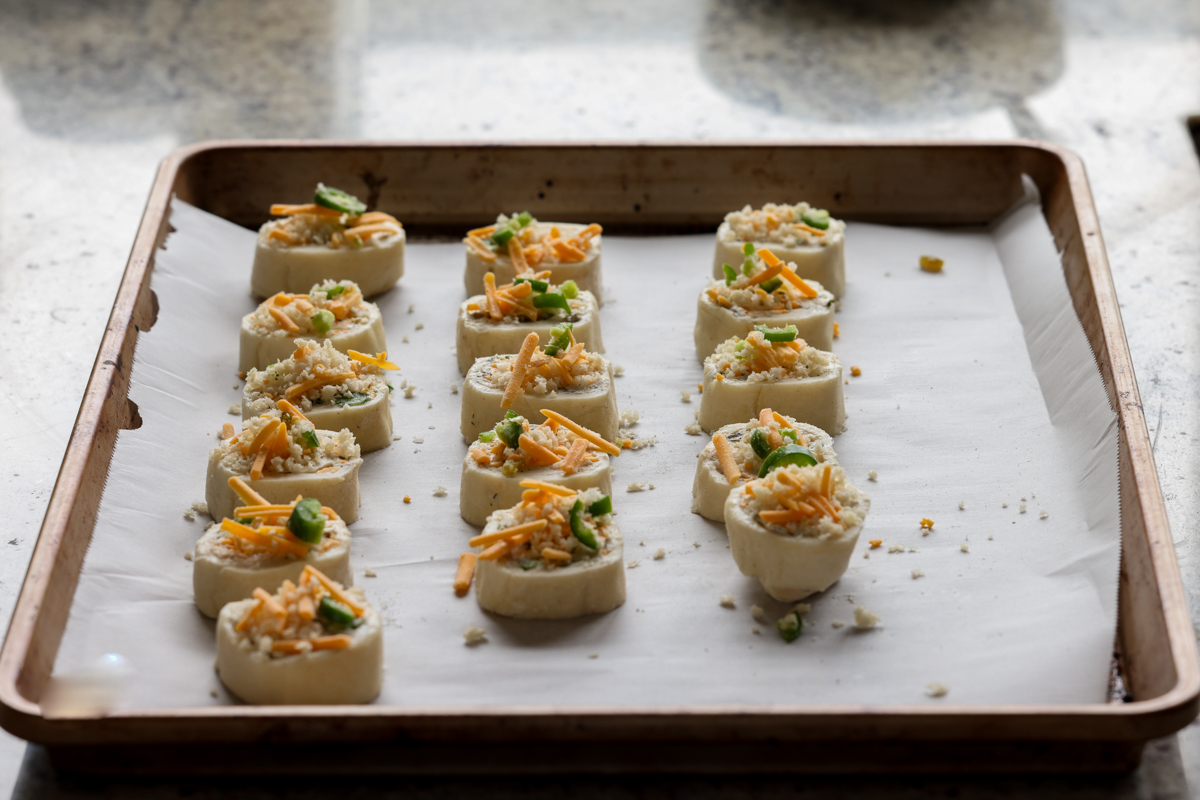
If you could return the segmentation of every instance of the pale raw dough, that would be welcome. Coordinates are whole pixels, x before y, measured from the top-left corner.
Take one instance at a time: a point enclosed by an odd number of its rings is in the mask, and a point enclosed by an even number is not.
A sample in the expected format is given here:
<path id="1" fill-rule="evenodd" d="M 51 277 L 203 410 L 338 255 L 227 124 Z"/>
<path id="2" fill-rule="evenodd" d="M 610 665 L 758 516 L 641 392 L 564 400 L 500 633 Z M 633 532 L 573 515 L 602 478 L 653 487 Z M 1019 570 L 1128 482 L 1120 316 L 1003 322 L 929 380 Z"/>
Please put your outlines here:
<path id="1" fill-rule="evenodd" d="M 863 526 L 859 523 L 840 536 L 813 537 L 780 535 L 768 530 L 749 514 L 740 501 L 748 497 L 742 492 L 731 492 L 726 501 L 724 516 L 731 552 L 740 571 L 745 575 L 759 579 L 765 591 L 776 600 L 793 602 L 828 588 L 844 574 Z M 856 504 L 860 519 L 864 521 L 869 507 L 869 499 L 860 493 L 860 502 Z"/>
<path id="2" fill-rule="evenodd" d="M 352 585 L 353 578 L 350 560 L 351 534 L 343 521 L 327 520 L 324 535 L 337 540 L 337 544 L 320 553 L 320 545 L 313 547 L 303 559 L 286 556 L 257 555 L 248 557 L 223 557 L 214 551 L 214 545 L 228 536 L 217 523 L 211 526 L 196 544 L 193 560 L 193 587 L 197 607 L 206 617 L 215 618 L 227 603 L 248 598 L 259 587 L 273 594 L 285 579 L 296 582 L 306 565 L 311 565 L 333 580 L 346 586 Z"/>
<path id="3" fill-rule="evenodd" d="M 267 475 L 256 481 L 250 479 L 248 474 L 237 475 L 270 503 L 290 504 L 298 495 L 316 498 L 324 505 L 332 509 L 345 523 L 350 524 L 357 520 L 360 503 L 358 472 L 362 462 L 361 458 L 339 460 L 318 472 L 277 475 Z M 217 448 L 210 456 L 206 482 L 206 498 L 209 514 L 216 520 L 233 516 L 234 508 L 244 505 L 227 482 L 235 473 L 220 463 Z M 319 437 L 332 436 L 331 431 L 316 431 Z"/>
<path id="4" fill-rule="evenodd" d="M 577 342 L 584 343 L 589 352 L 604 352 L 595 296 L 589 291 L 581 291 L 579 295 L 585 306 L 578 314 L 564 320 L 547 320 L 516 323 L 493 323 L 481 318 L 471 317 L 466 308 L 472 302 L 482 308 L 486 308 L 486 298 L 482 295 L 471 297 L 460 306 L 457 325 L 456 350 L 460 374 L 465 375 L 477 358 L 518 352 L 529 332 L 537 332 L 541 346 L 549 343 L 551 329 L 565 322 L 571 322 L 573 334 Z"/>
<path id="5" fill-rule="evenodd" d="M 602 234 L 590 238 L 591 245 L 583 262 L 542 264 L 531 267 L 536 271 L 550 270 L 549 282 L 560 285 L 568 280 L 574 280 L 580 290 L 591 291 L 599 304 L 603 305 L 601 266 Z M 484 275 L 488 272 L 494 272 L 497 285 L 510 284 L 517 275 L 508 255 L 497 255 L 495 262 L 489 262 L 474 253 L 470 247 L 466 247 L 466 266 L 464 276 L 464 285 L 468 295 L 474 295 L 484 288 Z M 546 228 L 557 226 L 565 238 L 569 238 L 587 227 L 580 224 L 547 222 L 539 221 L 538 225 Z"/>
<path id="6" fill-rule="evenodd" d="M 724 521 L 725 502 L 732 488 L 727 481 L 717 459 L 714 445 L 710 441 L 698 456 L 696 474 L 694 479 L 692 512 L 719 523 Z M 832 439 L 825 431 L 813 425 L 801 423 L 789 418 L 789 422 L 802 433 L 805 443 L 820 463 L 829 463 L 834 465 L 838 463 Z M 732 443 L 742 440 L 757 424 L 753 421 L 723 426 L 713 434 L 723 434 Z"/>
<path id="7" fill-rule="evenodd" d="M 481 608 L 504 616 L 529 619 L 564 619 L 611 611 L 625 602 L 625 576 L 623 562 L 623 541 L 616 525 L 610 522 L 606 527 L 609 552 L 568 566 L 548 570 L 541 568 L 525 571 L 517 562 L 506 559 L 478 562 L 475 575 L 476 595 Z M 494 523 L 485 527 L 484 534 L 497 529 Z"/>
<path id="8" fill-rule="evenodd" d="M 841 364 L 831 352 L 829 366 L 818 375 L 801 378 L 788 378 L 776 381 L 749 382 L 744 378 L 727 378 L 717 381 L 715 368 L 705 363 L 699 423 L 703 430 L 710 433 L 722 426 L 756 417 L 762 408 L 769 408 L 800 421 L 814 425 L 835 436 L 845 429 L 845 411 Z"/>
<path id="9" fill-rule="evenodd" d="M 299 294 L 307 293 L 311 287 L 327 280 L 350 280 L 357 284 L 364 297 L 370 297 L 386 291 L 396 284 L 404 272 L 406 234 L 402 229 L 396 236 L 374 236 L 372 244 L 356 248 L 348 245 L 334 249 L 324 245 L 273 246 L 266 243 L 266 234 L 260 231 L 251 274 L 251 289 L 256 297 L 265 298 L 280 292 Z"/>
<path id="10" fill-rule="evenodd" d="M 303 413 L 316 429 L 333 430 L 349 429 L 363 453 L 373 452 L 390 446 L 392 442 L 393 421 L 390 400 L 391 391 L 384 376 L 372 375 L 371 399 L 361 405 L 355 406 L 327 403 L 314 407 Z M 261 394 L 250 394 L 248 383 L 243 391 L 242 408 L 242 418 L 247 419 L 269 412 L 276 407 L 274 402 L 264 400 Z"/>
<path id="11" fill-rule="evenodd" d="M 481 467 L 468 454 L 464 459 L 460 489 L 460 515 L 469 524 L 481 527 L 485 525 L 489 515 L 496 510 L 510 508 L 519 504 L 524 490 L 520 485 L 521 481 L 536 480 L 566 487 L 579 492 L 596 487 L 605 495 L 611 495 L 611 466 L 608 454 L 596 453 L 598 460 L 582 467 L 569 476 L 556 466 L 544 466 L 519 472 L 513 477 L 505 477 L 499 468 Z"/>
<path id="12" fill-rule="evenodd" d="M 609 362 L 603 359 L 602 378 L 591 386 L 583 389 L 563 389 L 543 395 L 535 396 L 522 392 L 515 400 L 511 410 L 528 420 L 531 425 L 542 423 L 546 419 L 539 411 L 544 408 L 555 411 L 613 443 L 618 437 L 619 423 L 615 388 Z M 493 357 L 478 359 L 468 372 L 462 388 L 461 419 L 460 429 L 466 443 L 473 443 L 483 431 L 490 430 L 505 417 L 505 410 L 500 408 L 503 392 L 493 388 L 483 377 Z"/>
<path id="13" fill-rule="evenodd" d="M 701 361 L 713 352 L 718 346 L 731 337 L 744 338 L 758 325 L 779 328 L 795 324 L 798 337 L 819 350 L 832 350 L 834 315 L 834 297 L 816 281 L 811 281 L 810 286 L 818 292 L 818 296 L 805 302 L 799 307 L 780 314 L 769 313 L 751 314 L 738 307 L 726 308 L 712 301 L 704 290 L 699 296 L 694 338 L 698 356 Z"/>
<path id="14" fill-rule="evenodd" d="M 801 279 L 818 281 L 837 298 L 841 299 L 845 291 L 844 234 L 834 234 L 828 245 L 809 245 L 799 244 L 791 247 L 773 242 L 754 242 L 755 249 L 767 249 L 781 260 L 795 264 L 797 273 Z M 732 238 L 729 222 L 723 222 L 718 229 L 713 270 L 713 278 L 724 278 L 723 264 L 728 264 L 736 269 L 743 263 L 745 242 Z"/>
<path id="15" fill-rule="evenodd" d="M 265 705 L 354 704 L 371 702 L 380 692 L 383 675 L 383 638 L 381 621 L 377 612 L 368 606 L 363 614 L 363 623 L 356 629 L 346 631 L 354 638 L 350 646 L 341 650 L 327 650 L 273 658 L 257 650 L 253 643 L 235 631 L 235 626 L 255 600 L 242 600 L 225 605 L 221 610 L 216 625 L 217 650 L 216 670 L 222 682 L 231 693 L 248 703 Z"/>
<path id="16" fill-rule="evenodd" d="M 386 339 L 381 315 L 376 304 L 367 304 L 369 309 L 368 320 L 344 331 L 332 331 L 326 336 L 313 331 L 301 332 L 293 336 L 280 328 L 266 335 L 261 335 L 252 329 L 249 322 L 252 315 L 247 315 L 243 320 L 240 332 L 239 372 L 247 372 L 252 368 L 263 369 L 278 361 L 290 357 L 296 348 L 295 341 L 299 339 L 310 339 L 319 342 L 329 339 L 338 351 L 345 353 L 351 349 L 373 355 L 387 350 Z M 311 283 L 305 291 L 312 288 Z"/>

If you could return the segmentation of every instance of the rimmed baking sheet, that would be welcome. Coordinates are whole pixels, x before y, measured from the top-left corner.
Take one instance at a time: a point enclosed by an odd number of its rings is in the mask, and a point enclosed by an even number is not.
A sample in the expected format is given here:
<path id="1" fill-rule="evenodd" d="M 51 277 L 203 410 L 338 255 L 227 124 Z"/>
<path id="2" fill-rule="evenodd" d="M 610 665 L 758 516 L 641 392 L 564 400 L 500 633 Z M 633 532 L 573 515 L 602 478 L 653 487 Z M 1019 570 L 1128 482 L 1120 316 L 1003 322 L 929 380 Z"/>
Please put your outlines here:
<path id="1" fill-rule="evenodd" d="M 656 446 L 618 458 L 614 502 L 626 544 L 628 603 L 612 614 L 570 622 L 518 622 L 490 616 L 449 590 L 454 563 L 472 530 L 457 517 L 458 476 L 465 449 L 459 434 L 453 328 L 462 293 L 460 244 L 411 244 L 402 285 L 380 299 L 392 356 L 416 391 L 393 399 L 398 439 L 389 450 L 365 456 L 362 517 L 354 527 L 355 576 L 386 620 L 387 673 L 380 704 L 456 706 L 503 702 L 510 705 L 900 702 L 959 703 L 1093 703 L 1105 701 L 1116 610 L 1119 529 L 1115 421 L 1071 305 L 1049 233 L 1037 207 L 1029 205 L 988 233 L 850 224 L 847 242 L 848 286 L 834 351 L 864 372 L 846 387 L 849 429 L 834 442 L 842 464 L 874 501 L 864 537 L 884 540 L 866 559 L 862 540 L 845 578 L 813 602 L 801 640 L 785 646 L 770 625 L 788 606 L 773 602 L 731 562 L 722 527 L 688 513 L 695 455 L 708 439 L 683 432 L 699 405 L 700 367 L 690 338 L 696 299 L 710 272 L 712 237 L 605 238 L 607 302 L 601 314 L 608 357 L 625 369 L 617 384 L 621 408 L 639 411 L 638 435 L 658 437 Z M 187 552 L 204 528 L 181 514 L 202 492 L 207 453 L 241 390 L 235 374 L 238 319 L 253 307 L 247 284 L 254 234 L 176 201 L 171 235 L 151 278 L 160 306 L 157 325 L 140 337 L 130 390 L 144 424 L 121 435 L 55 671 L 69 672 L 110 651 L 128 656 L 138 673 L 126 702 L 134 707 L 200 706 L 231 701 L 212 671 L 212 626 L 193 609 Z M 861 604 L 883 618 L 873 631 L 853 630 L 853 608 Z M 923 252 L 946 259 L 942 275 L 922 273 L 915 264 Z M 488 630 L 488 643 L 467 648 L 460 633 L 470 624 Z M 926 698 L 926 685 L 937 682 L 951 690 L 941 699 Z M 634 480 L 655 485 L 652 491 L 626 493 Z M 766 624 L 751 619 L 754 603 L 766 609 Z M 920 518 L 934 519 L 934 533 L 922 536 Z M 732 611 L 718 604 L 727 593 L 736 599 Z"/>

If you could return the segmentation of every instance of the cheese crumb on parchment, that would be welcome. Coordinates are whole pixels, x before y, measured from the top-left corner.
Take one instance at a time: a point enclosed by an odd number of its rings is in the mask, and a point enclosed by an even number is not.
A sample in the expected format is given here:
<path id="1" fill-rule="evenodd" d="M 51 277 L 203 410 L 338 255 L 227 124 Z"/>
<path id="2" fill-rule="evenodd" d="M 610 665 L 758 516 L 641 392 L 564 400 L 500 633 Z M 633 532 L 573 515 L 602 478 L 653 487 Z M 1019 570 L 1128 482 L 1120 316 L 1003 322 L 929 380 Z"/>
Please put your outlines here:
<path id="1" fill-rule="evenodd" d="M 1047 511 L 1043 510 L 1039 512 L 1039 519 L 1043 519 L 1042 520 L 1046 519 L 1050 516 L 1049 515 Z"/>
<path id="2" fill-rule="evenodd" d="M 377 577 L 377 573 L 373 569 L 365 568 L 364 571 L 364 577 L 372 578 Z"/>
<path id="3" fill-rule="evenodd" d="M 654 560 L 661 560 L 665 558 L 666 552 L 663 548 L 659 548 L 653 555 Z"/>
<path id="4" fill-rule="evenodd" d="M 896 553 L 900 553 L 905 552 L 907 548 L 902 545 L 892 545 L 888 547 L 888 554 Z"/>
<path id="5" fill-rule="evenodd" d="M 1019 513 L 1024 514 L 1027 512 L 1027 508 L 1026 503 L 1022 502 L 1019 506 Z"/>
<path id="6" fill-rule="evenodd" d="M 404 344 L 410 343 L 410 341 L 407 335 L 402 338 L 402 343 L 406 343 Z"/>
<path id="7" fill-rule="evenodd" d="M 186 551 L 183 556 L 186 561 L 192 561 L 194 557 L 192 551 Z"/>
<path id="8" fill-rule="evenodd" d="M 877 481 L 878 474 L 876 470 L 873 469 L 868 472 L 868 480 L 873 482 Z"/>
<path id="9" fill-rule="evenodd" d="M 933 682 L 925 686 L 925 694 L 932 698 L 938 698 L 946 696 L 950 690 L 948 686 L 939 682 Z"/>
<path id="10" fill-rule="evenodd" d="M 633 409 L 625 409 L 619 413 L 619 426 L 628 428 L 636 425 L 640 418 L 640 413 Z"/>
<path id="11" fill-rule="evenodd" d="M 761 607 L 757 605 L 752 605 L 750 609 L 750 613 L 755 620 L 762 622 L 765 620 L 765 610 Z"/>
<path id="12" fill-rule="evenodd" d="M 733 596 L 728 594 L 720 596 L 719 602 L 722 607 L 729 609 L 735 608 L 735 600 Z"/>
<path id="13" fill-rule="evenodd" d="M 693 545 L 695 548 L 699 548 L 701 545 L 701 543 L 697 541 L 695 541 L 694 540 Z"/>
<path id="14" fill-rule="evenodd" d="M 475 625 L 470 625 L 463 632 L 463 636 L 466 646 L 472 646 L 477 645 L 486 641 L 487 634 L 485 630 Z"/>
<path id="15" fill-rule="evenodd" d="M 232 404 L 228 407 L 227 412 L 230 415 L 237 416 L 241 416 L 241 407 L 240 403 L 238 404 Z"/>
<path id="16" fill-rule="evenodd" d="M 403 387 L 403 392 L 404 396 L 407 400 L 413 398 L 417 387 L 413 384 L 409 384 Z"/>
<path id="17" fill-rule="evenodd" d="M 591 652 L 593 653 L 589 653 L 587 657 L 590 659 L 596 659 L 600 656 L 598 652 Z"/>
<path id="18" fill-rule="evenodd" d="M 925 576 L 925 572 L 921 569 L 918 568 L 911 570 L 911 575 L 913 579 L 917 579 Z"/>
<path id="19" fill-rule="evenodd" d="M 626 493 L 633 493 L 646 491 L 648 487 L 647 483 L 639 481 L 633 481 L 627 486 Z"/>
<path id="20" fill-rule="evenodd" d="M 837 629 L 841 628 L 846 624 L 841 620 L 834 620 L 830 623 L 832 628 Z"/>
<path id="21" fill-rule="evenodd" d="M 452 384 L 450 388 L 450 393 L 453 394 L 458 394 L 459 390 L 459 388 L 457 384 Z"/>
<path id="22" fill-rule="evenodd" d="M 625 372 L 625 368 L 621 365 L 613 364 L 612 369 L 614 377 L 619 377 L 623 376 Z"/>
<path id="23" fill-rule="evenodd" d="M 629 569 L 633 569 L 636 568 L 640 565 L 640 561 L 636 559 L 628 562 L 625 566 Z"/>
<path id="24" fill-rule="evenodd" d="M 881 621 L 878 616 L 861 605 L 857 605 L 854 610 L 855 622 L 855 627 L 860 630 L 864 630 L 874 628 Z"/>
<path id="25" fill-rule="evenodd" d="M 964 553 L 970 553 L 970 548 L 968 542 L 961 542 L 960 545 L 960 551 Z"/>
<path id="26" fill-rule="evenodd" d="M 681 401 L 684 403 L 691 403 L 691 395 L 690 391 L 686 390 L 681 390 Z"/>
<path id="27" fill-rule="evenodd" d="M 437 486 L 433 492 L 433 497 L 443 497 L 447 496 L 448 492 L 446 488 L 442 486 Z"/>
<path id="28" fill-rule="evenodd" d="M 965 501 L 959 501 L 958 506 L 959 510 L 965 510 Z"/>

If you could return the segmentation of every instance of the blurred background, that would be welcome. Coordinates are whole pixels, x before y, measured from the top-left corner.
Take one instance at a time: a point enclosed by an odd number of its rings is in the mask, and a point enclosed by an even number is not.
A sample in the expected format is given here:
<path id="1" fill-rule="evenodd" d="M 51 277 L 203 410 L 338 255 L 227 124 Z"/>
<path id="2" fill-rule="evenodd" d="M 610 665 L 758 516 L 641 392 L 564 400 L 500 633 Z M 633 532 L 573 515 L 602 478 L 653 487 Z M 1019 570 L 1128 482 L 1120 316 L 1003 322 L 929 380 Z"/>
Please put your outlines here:
<path id="1" fill-rule="evenodd" d="M 1200 4 L 1183 0 L 849 0 L 522 0 L 411 2 L 396 0 L 268 0 L 264 2 L 140 0 L 0 0 L 0 319 L 5 329 L 0 364 L 9 526 L 0 540 L 0 620 L 10 615 L 156 168 L 174 147 L 213 138 L 331 138 L 409 141 L 578 141 L 1040 139 L 1072 149 L 1084 157 L 1097 202 L 1194 617 L 1200 592 L 1200 446 L 1200 171 L 1187 120 L 1200 112 Z M 656 797 L 1188 797 L 1200 782 L 1200 739 L 1194 727 L 1150 747 L 1143 769 L 1123 780 L 966 780 L 508 781 L 401 781 L 336 788 L 346 798 L 412 795 Z M 309 782 L 304 786 L 79 781 L 53 772 L 42 752 L 0 732 L 0 793 L 21 797 L 326 797 L 334 788 Z"/>

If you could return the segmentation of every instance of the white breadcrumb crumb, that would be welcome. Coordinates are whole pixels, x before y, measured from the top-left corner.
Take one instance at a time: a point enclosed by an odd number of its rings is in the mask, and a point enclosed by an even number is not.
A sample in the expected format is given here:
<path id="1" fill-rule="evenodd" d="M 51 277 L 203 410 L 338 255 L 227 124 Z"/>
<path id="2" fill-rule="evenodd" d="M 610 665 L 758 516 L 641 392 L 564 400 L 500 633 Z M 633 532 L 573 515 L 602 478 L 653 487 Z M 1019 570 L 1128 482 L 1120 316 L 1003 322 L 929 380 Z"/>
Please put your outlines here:
<path id="1" fill-rule="evenodd" d="M 1043 510 L 1039 512 L 1039 519 L 1046 519 L 1049 517 L 1049 513 L 1047 511 Z"/>
<path id="2" fill-rule="evenodd" d="M 409 384 L 404 386 L 403 389 L 404 396 L 407 400 L 413 398 L 417 386 Z"/>
<path id="3" fill-rule="evenodd" d="M 428 428 L 430 430 L 435 430 L 437 426 L 433 425 L 429 425 Z M 430 407 L 432 407 L 431 405 L 430 403 Z"/>
<path id="4" fill-rule="evenodd" d="M 633 569 L 638 567 L 641 561 L 636 559 L 627 563 L 626 566 L 629 569 Z"/>
<path id="5" fill-rule="evenodd" d="M 1019 513 L 1023 514 L 1027 512 L 1027 508 L 1026 503 L 1022 502 L 1019 507 Z"/>
<path id="6" fill-rule="evenodd" d="M 811 610 L 811 604 L 805 603 L 800 603 L 794 606 L 793 611 L 801 615 L 807 615 Z"/>
<path id="7" fill-rule="evenodd" d="M 625 409 L 619 413 L 619 423 L 620 427 L 632 427 L 636 425 L 640 418 L 640 414 L 636 410 L 630 409 Z"/>
<path id="8" fill-rule="evenodd" d="M 1020 499 L 1023 503 L 1027 501 L 1027 498 L 1023 496 Z"/>
<path id="9" fill-rule="evenodd" d="M 761 607 L 757 605 L 752 605 L 750 609 L 750 613 L 755 620 L 762 622 L 765 620 L 765 610 Z"/>
<path id="10" fill-rule="evenodd" d="M 759 626 L 753 625 L 751 628 L 751 632 L 756 635 L 761 635 L 761 630 Z"/>
<path id="11" fill-rule="evenodd" d="M 701 547 L 701 543 L 697 542 L 699 541 L 694 541 L 693 544 L 694 547 L 697 548 Z"/>
<path id="12" fill-rule="evenodd" d="M 591 652 L 593 653 L 589 653 L 587 657 L 590 659 L 596 659 L 600 656 L 598 652 Z"/>
<path id="13" fill-rule="evenodd" d="M 863 556 L 864 559 L 869 559 L 870 557 L 869 551 L 864 551 Z"/>
<path id="14" fill-rule="evenodd" d="M 186 561 L 192 561 L 194 557 L 192 551 L 186 551 L 183 556 Z"/>
<path id="15" fill-rule="evenodd" d="M 619 377 L 623 376 L 625 372 L 625 368 L 621 365 L 613 364 L 612 369 L 614 377 Z"/>
<path id="16" fill-rule="evenodd" d="M 688 435 L 695 436 L 699 436 L 703 434 L 703 431 L 698 422 L 693 422 L 684 427 L 684 432 Z"/>
<path id="17" fill-rule="evenodd" d="M 964 542 L 958 546 L 958 549 L 966 553 L 971 552 L 971 545 Z M 989 536 L 988 539 L 993 538 Z"/>
<path id="18" fill-rule="evenodd" d="M 881 620 L 878 616 L 861 605 L 857 605 L 854 611 L 855 621 L 855 627 L 861 630 L 874 628 Z"/>
<path id="19" fill-rule="evenodd" d="M 424 442 L 424 438 L 422 437 L 413 437 L 413 440 L 412 440 L 414 444 L 423 444 Z"/>
<path id="20" fill-rule="evenodd" d="M 393 435 L 392 440 L 393 441 L 398 441 L 402 440 L 403 436 L 403 435 L 398 433 Z"/>
<path id="21" fill-rule="evenodd" d="M 838 629 L 844 626 L 846 624 L 841 620 L 833 620 L 831 623 L 831 627 Z"/>
<path id="22" fill-rule="evenodd" d="M 402 343 L 410 343 L 410 341 L 407 335 L 402 338 Z"/>
<path id="23" fill-rule="evenodd" d="M 639 546 L 645 546 L 645 542 L 644 540 L 640 540 L 639 542 Z"/>
<path id="24" fill-rule="evenodd" d="M 965 510 L 965 501 L 959 501 L 958 506 L 959 510 Z"/>
<path id="25" fill-rule="evenodd" d="M 472 646 L 485 642 L 487 634 L 485 630 L 475 625 L 470 625 L 463 632 L 463 636 L 466 645 Z"/>
<path id="26" fill-rule="evenodd" d="M 373 569 L 369 568 L 364 568 L 364 577 L 371 578 L 377 577 L 377 573 Z"/>
<path id="27" fill-rule="evenodd" d="M 427 406 L 428 409 L 432 409 L 432 402 L 430 401 Z"/>
<path id="28" fill-rule="evenodd" d="M 994 540 L 994 536 L 993 535 L 989 535 L 988 538 L 988 540 Z"/>
<path id="29" fill-rule="evenodd" d="M 423 323 L 417 323 L 415 326 L 415 330 L 421 330 L 425 327 Z"/>
<path id="30" fill-rule="evenodd" d="M 719 597 L 719 602 L 721 606 L 728 609 L 732 609 L 736 607 L 734 597 L 731 595 L 726 594 Z"/>
<path id="31" fill-rule="evenodd" d="M 459 387 L 457 384 L 453 384 L 450 388 L 450 393 L 453 394 L 458 394 L 459 392 Z"/>
<path id="32" fill-rule="evenodd" d="M 623 449 L 636 451 L 656 444 L 656 437 L 639 437 L 630 429 L 619 429 L 618 440 L 628 440 L 628 445 L 626 446 L 624 441 L 618 441 L 617 444 L 621 445 Z"/>
<path id="33" fill-rule="evenodd" d="M 236 404 L 232 404 L 228 407 L 227 412 L 229 415 L 236 416 L 241 416 L 241 407 L 240 403 Z"/>
<path id="34" fill-rule="evenodd" d="M 877 481 L 878 474 L 877 471 L 872 469 L 868 473 L 868 479 L 873 482 Z"/>
<path id="35" fill-rule="evenodd" d="M 925 576 L 924 570 L 918 568 L 911 570 L 911 575 L 913 579 L 917 579 Z"/>
<path id="36" fill-rule="evenodd" d="M 894 553 L 905 552 L 906 547 L 902 545 L 892 545 L 888 547 L 888 554 Z"/>
<path id="37" fill-rule="evenodd" d="M 635 481 L 628 484 L 626 491 L 629 493 L 641 492 L 647 490 L 647 483 L 639 481 Z"/>
<path id="38" fill-rule="evenodd" d="M 413 313 L 415 309 L 415 304 L 410 304 L 407 309 L 407 313 Z"/>
<path id="39" fill-rule="evenodd" d="M 661 560 L 665 558 L 666 552 L 663 548 L 659 548 L 653 555 L 654 560 Z"/>
<path id="40" fill-rule="evenodd" d="M 443 497 L 447 496 L 448 492 L 446 488 L 442 486 L 437 486 L 433 492 L 433 497 Z"/>
<path id="41" fill-rule="evenodd" d="M 686 390 L 681 390 L 681 401 L 684 403 L 691 403 L 691 395 L 690 391 Z"/>
<path id="42" fill-rule="evenodd" d="M 938 698 L 946 696 L 950 690 L 948 686 L 939 682 L 933 682 L 925 686 L 925 694 L 932 698 Z"/>
<path id="43" fill-rule="evenodd" d="M 1009 504 L 1007 502 L 1003 502 L 1002 504 L 1002 508 L 1007 508 Z"/>

